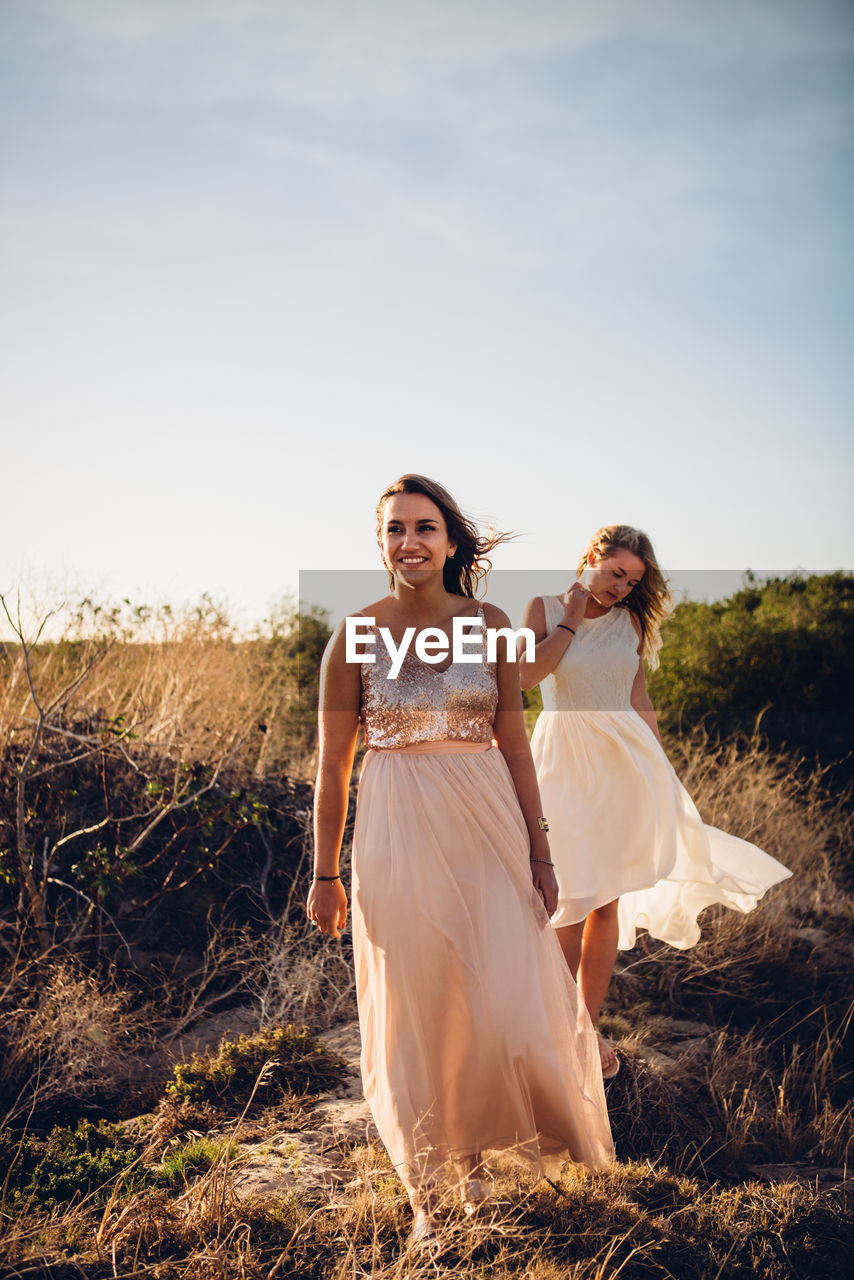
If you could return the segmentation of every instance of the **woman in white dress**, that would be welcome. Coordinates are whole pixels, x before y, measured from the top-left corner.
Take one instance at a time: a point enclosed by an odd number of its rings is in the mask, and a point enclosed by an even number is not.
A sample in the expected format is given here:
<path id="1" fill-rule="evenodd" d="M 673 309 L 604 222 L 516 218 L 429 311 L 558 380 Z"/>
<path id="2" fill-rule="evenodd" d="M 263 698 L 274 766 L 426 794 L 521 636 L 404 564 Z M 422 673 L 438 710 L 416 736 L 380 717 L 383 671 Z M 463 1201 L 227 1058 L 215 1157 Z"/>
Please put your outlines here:
<path id="1" fill-rule="evenodd" d="M 519 664 L 523 689 L 542 683 L 543 709 L 534 729 L 532 747 L 543 805 L 550 821 L 550 843 L 559 885 L 559 902 L 551 920 L 572 973 L 596 1026 L 618 950 L 632 948 L 638 926 L 676 948 L 689 948 L 699 940 L 698 914 L 715 902 L 747 913 L 767 889 L 791 873 L 758 847 L 704 824 L 665 755 L 645 681 L 644 662 L 656 667 L 661 621 L 670 608 L 670 596 L 648 536 L 627 525 L 602 527 L 590 540 L 578 564 L 578 578 L 564 595 L 530 600 L 522 624 L 532 629 L 537 640 L 534 660 Z M 603 1076 L 610 1079 L 620 1067 L 612 1046 L 599 1034 Z"/>
<path id="2" fill-rule="evenodd" d="M 522 712 L 516 661 L 501 642 L 494 658 L 477 638 L 465 661 L 454 663 L 436 653 L 462 623 L 475 629 L 509 627 L 505 614 L 473 598 L 495 540 L 482 537 L 442 487 L 423 477 L 408 474 L 383 493 L 378 510 L 378 536 L 391 584 L 391 592 L 353 617 L 370 640 L 362 661 L 347 648 L 347 620 L 337 629 L 324 656 L 321 681 L 319 771 L 315 799 L 315 872 L 307 903 L 307 917 L 335 938 L 346 920 L 347 902 L 337 869 L 359 721 L 368 745 L 360 779 L 353 849 L 353 940 L 362 1046 L 362 1077 L 378 1131 L 410 1196 L 416 1216 L 415 1240 L 429 1242 L 438 1186 L 458 1183 L 467 1211 L 486 1195 L 479 1169 L 485 1150 L 514 1150 L 542 1173 L 546 1161 L 569 1158 L 599 1168 L 613 1156 L 595 1031 L 548 923 L 558 894 Z M 417 639 L 395 672 L 389 653 L 429 628 L 433 658 Z"/>

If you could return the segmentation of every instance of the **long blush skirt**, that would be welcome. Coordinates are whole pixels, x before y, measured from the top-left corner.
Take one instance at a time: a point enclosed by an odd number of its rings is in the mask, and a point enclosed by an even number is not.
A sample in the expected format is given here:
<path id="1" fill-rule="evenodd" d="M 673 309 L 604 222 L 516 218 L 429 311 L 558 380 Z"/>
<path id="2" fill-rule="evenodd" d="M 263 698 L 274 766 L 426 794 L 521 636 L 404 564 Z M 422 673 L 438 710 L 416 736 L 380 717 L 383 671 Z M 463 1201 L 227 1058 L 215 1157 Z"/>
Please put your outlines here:
<path id="1" fill-rule="evenodd" d="M 562 956 L 544 906 L 531 881 L 528 836 L 507 764 L 499 750 L 487 745 L 447 742 L 366 754 L 360 781 L 354 842 L 352 924 L 361 1033 L 363 1085 L 380 1135 L 412 1199 L 439 1179 L 454 1180 L 453 1160 L 494 1150 L 514 1151 L 541 1172 L 565 1159 L 601 1168 L 614 1156 L 595 1031 Z"/>

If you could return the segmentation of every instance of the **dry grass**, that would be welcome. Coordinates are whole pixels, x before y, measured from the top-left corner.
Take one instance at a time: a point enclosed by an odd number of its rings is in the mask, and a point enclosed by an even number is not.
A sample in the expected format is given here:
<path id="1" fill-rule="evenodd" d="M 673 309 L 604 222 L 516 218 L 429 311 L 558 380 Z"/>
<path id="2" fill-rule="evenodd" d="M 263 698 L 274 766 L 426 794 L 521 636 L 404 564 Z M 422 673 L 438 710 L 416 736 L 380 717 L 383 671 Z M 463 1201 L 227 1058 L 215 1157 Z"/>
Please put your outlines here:
<path id="1" fill-rule="evenodd" d="M 252 1000 L 262 1027 L 281 1025 L 289 1022 L 304 1023 L 323 1031 L 338 1022 L 355 1016 L 355 980 L 350 953 L 341 946 L 333 946 L 315 930 L 295 925 L 285 925 L 282 929 L 259 940 L 246 956 L 245 987 Z"/>
<path id="2" fill-rule="evenodd" d="M 7 1110 L 0 1124 L 16 1124 L 25 1116 L 63 1115 L 97 1101 L 111 1100 L 115 1104 L 138 1073 L 140 1056 L 152 1049 L 151 1011 L 132 1007 L 130 993 L 117 984 L 114 973 L 97 978 L 74 959 L 64 958 L 40 966 L 39 977 L 44 985 L 31 988 L 27 1000 L 4 1012 L 4 1040 L 8 1047 L 2 1071 Z"/>
<path id="3" fill-rule="evenodd" d="M 190 762 L 228 760 L 261 778 L 284 772 L 296 777 L 308 776 L 313 766 L 313 740 L 310 732 L 311 710 L 300 695 L 299 668 L 290 641 L 299 628 L 294 614 L 281 634 L 238 640 L 220 610 L 195 609 L 180 617 L 167 612 L 141 623 L 120 615 L 100 616 L 94 636 L 70 618 L 60 639 L 35 646 L 31 654 L 32 675 L 42 703 L 48 706 L 79 680 L 65 716 L 77 722 L 118 720 L 158 753 Z M 34 712 L 21 645 L 0 643 L 0 756 L 33 725 Z"/>
<path id="4" fill-rule="evenodd" d="M 315 1280 L 371 1276 L 389 1279 L 443 1275 L 474 1279 L 485 1276 L 532 1280 L 589 1280 L 724 1276 L 737 1280 L 784 1280 L 799 1275 L 847 1276 L 846 1248 L 851 1243 L 851 1224 L 837 1196 L 820 1195 L 801 1183 L 770 1184 L 753 1181 L 736 1187 L 710 1186 L 647 1162 L 630 1162 L 599 1175 L 570 1170 L 559 1182 L 532 1183 L 505 1163 L 497 1168 L 494 1202 L 471 1221 L 449 1200 L 439 1214 L 440 1254 L 425 1258 L 407 1242 L 411 1216 L 398 1184 L 375 1147 L 353 1152 L 354 1185 L 334 1202 L 311 1204 L 290 1196 L 244 1201 L 236 1199 L 229 1184 L 229 1154 L 226 1147 L 210 1171 L 176 1197 L 152 1192 L 113 1201 L 100 1210 L 91 1204 L 46 1214 L 7 1234 L 0 1257 L 15 1261 L 13 1274 L 37 1274 L 27 1264 L 38 1259 L 58 1273 L 65 1258 L 87 1277 L 146 1275 L 168 1280 L 174 1277 Z"/>
<path id="5" fill-rule="evenodd" d="M 779 1163 L 807 1159 L 820 1166 L 848 1166 L 854 1145 L 854 1101 L 849 1097 L 834 1105 L 832 1098 L 843 1081 L 834 1061 L 840 1052 L 847 1025 L 836 1028 L 827 1027 L 815 1041 L 805 1043 L 796 1042 L 784 1054 L 780 1070 L 769 1067 L 767 1050 L 758 1031 L 737 1035 L 724 1031 L 719 1032 L 705 1074 L 709 1097 L 724 1128 L 723 1139 L 727 1160 L 736 1168 L 745 1161 Z"/>
<path id="6" fill-rule="evenodd" d="M 847 1276 L 853 1228 L 846 1186 L 822 1190 L 818 1170 L 848 1168 L 853 1119 L 851 1030 L 852 812 L 849 796 L 829 794 L 822 775 L 752 742 L 713 743 L 698 732 L 668 746 L 672 760 L 706 820 L 751 840 L 781 859 L 795 873 L 748 915 L 710 909 L 699 946 L 681 953 L 644 939 L 620 960 L 608 1004 L 608 1025 L 624 1063 L 608 1094 L 620 1163 L 607 1173 L 566 1172 L 560 1184 L 533 1184 L 501 1160 L 496 1166 L 497 1205 L 471 1223 L 450 1203 L 443 1217 L 441 1259 L 422 1259 L 406 1244 L 412 1217 L 402 1187 L 377 1146 L 350 1149 L 351 1184 L 328 1199 L 237 1199 L 232 1190 L 229 1144 L 208 1172 L 180 1190 L 129 1191 L 125 1179 L 104 1208 L 103 1196 L 12 1215 L 2 1197 L 0 1261 L 4 1274 L 209 1280 L 353 1280 L 357 1277 L 490 1276 L 519 1280 L 597 1280 L 681 1277 L 785 1280 L 792 1276 Z M 353 979 L 346 948 L 326 944 L 298 924 L 300 867 L 297 856 L 290 918 L 260 934 L 222 933 L 196 968 L 164 980 L 164 1006 L 140 1008 L 141 975 L 133 1002 L 107 969 L 49 955 L 40 990 L 15 1005 L 18 1066 L 38 1063 L 34 1096 L 42 1107 L 94 1102 L 105 1077 L 119 1081 L 133 1046 L 157 1020 L 183 1026 L 224 999 L 252 1001 L 260 1027 L 296 1020 L 321 1031 L 353 1011 Z M 209 617 L 169 624 L 158 641 L 107 646 L 76 639 L 35 652 L 35 674 L 46 697 L 56 696 L 87 663 L 90 671 L 68 707 L 78 725 L 123 715 L 145 749 L 197 762 L 228 758 L 248 778 L 311 768 L 293 665 L 260 641 L 237 643 Z M 26 734 L 31 712 L 19 658 L 8 648 L 0 657 L 0 744 L 5 750 Z M 224 1121 L 199 1109 L 150 1129 L 151 1149 L 140 1156 L 142 1168 L 158 1146 L 194 1125 L 202 1132 Z M 757 1179 L 755 1167 L 800 1165 L 804 1176 Z M 24 957 L 17 972 L 18 990 L 28 973 Z M 281 853 L 270 846 L 268 868 Z"/>
<path id="7" fill-rule="evenodd" d="M 757 910 L 746 915 L 716 907 L 702 916 L 702 939 L 696 947 L 682 953 L 642 937 L 634 951 L 621 955 L 607 1005 L 610 1031 L 621 1048 L 626 1067 L 609 1091 L 610 1108 L 626 1155 L 654 1157 L 664 1153 L 675 1169 L 704 1170 L 709 1176 L 744 1176 L 751 1166 L 795 1161 L 818 1166 L 846 1167 L 852 1151 L 854 1057 L 851 982 L 854 948 L 846 930 L 854 914 L 849 884 L 853 825 L 849 796 L 828 795 L 820 772 L 809 773 L 781 754 L 769 753 L 758 740 L 713 747 L 700 733 L 671 746 L 671 757 L 705 819 L 762 846 L 792 869 L 792 878 L 769 891 Z M 662 1071 L 638 1073 L 634 1068 L 653 1051 L 671 1056 Z"/>
<path id="8" fill-rule="evenodd" d="M 295 619 L 281 632 L 238 642 L 216 612 L 181 618 L 164 617 L 156 640 L 110 617 L 96 634 L 76 636 L 73 629 L 51 644 L 21 632 L 16 643 L 0 644 L 0 890 L 0 948 L 7 962 L 2 998 L 16 997 L 35 955 L 51 961 L 61 954 L 97 953 L 97 964 L 130 962 L 141 948 L 201 951 L 207 927 L 236 931 L 242 918 L 257 931 L 280 920 L 290 863 L 299 856 L 305 820 L 291 774 L 304 770 L 311 747 L 300 690 L 300 636 Z"/>
<path id="9" fill-rule="evenodd" d="M 843 881 L 853 882 L 854 811 L 850 791 L 833 793 L 825 783 L 829 769 L 770 749 L 759 735 L 717 743 L 700 729 L 667 742 L 667 750 L 676 770 L 706 822 L 756 844 L 784 862 L 793 872 L 794 879 L 786 886 L 785 909 L 800 912 L 804 920 L 820 915 L 823 928 L 836 921 L 842 927 L 852 923 L 852 898 L 839 890 Z M 772 927 L 774 912 L 767 922 Z"/>

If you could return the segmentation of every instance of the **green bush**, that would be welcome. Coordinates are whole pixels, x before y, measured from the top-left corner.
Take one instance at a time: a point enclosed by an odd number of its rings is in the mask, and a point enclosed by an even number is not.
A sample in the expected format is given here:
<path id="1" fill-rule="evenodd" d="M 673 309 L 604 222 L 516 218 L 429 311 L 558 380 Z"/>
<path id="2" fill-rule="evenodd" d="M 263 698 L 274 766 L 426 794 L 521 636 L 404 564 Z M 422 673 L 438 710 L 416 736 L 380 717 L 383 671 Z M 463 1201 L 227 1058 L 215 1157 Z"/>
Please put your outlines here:
<path id="1" fill-rule="evenodd" d="M 854 574 L 838 572 L 832 574 L 775 578 L 758 586 L 748 575 L 745 587 L 727 600 L 711 604 L 688 602 L 679 604 L 664 625 L 661 667 L 649 677 L 649 689 L 665 732 L 703 722 L 724 737 L 737 733 L 750 735 L 759 721 L 763 735 L 774 745 L 818 755 L 828 763 L 849 752 L 854 715 L 854 669 L 849 658 L 854 642 Z"/>
<path id="2" fill-rule="evenodd" d="M 18 1209 L 33 1201 L 47 1208 L 81 1197 L 92 1195 L 99 1200 L 108 1199 L 114 1179 L 126 1173 L 139 1157 L 139 1151 L 125 1141 L 122 1127 L 103 1122 L 96 1126 L 86 1120 L 80 1120 L 75 1129 L 55 1127 L 46 1138 L 30 1134 L 20 1137 L 7 1130 L 0 1133 L 0 1166 L 9 1170 L 6 1197 L 7 1208 Z M 140 1170 L 127 1175 L 127 1191 L 138 1189 L 150 1180 L 146 1172 Z"/>
<path id="3" fill-rule="evenodd" d="M 258 1078 L 266 1064 L 271 1063 L 254 1098 L 258 1106 L 268 1101 L 270 1088 L 296 1094 L 316 1094 L 325 1091 L 342 1080 L 346 1068 L 342 1059 L 328 1050 L 307 1028 L 298 1029 L 291 1025 L 284 1028 L 267 1029 L 250 1036 L 242 1035 L 236 1040 L 222 1042 L 217 1053 L 193 1056 L 189 1061 L 175 1066 L 172 1080 L 166 1086 L 167 1097 L 178 1103 L 210 1103 L 236 1111 L 247 1105 Z"/>

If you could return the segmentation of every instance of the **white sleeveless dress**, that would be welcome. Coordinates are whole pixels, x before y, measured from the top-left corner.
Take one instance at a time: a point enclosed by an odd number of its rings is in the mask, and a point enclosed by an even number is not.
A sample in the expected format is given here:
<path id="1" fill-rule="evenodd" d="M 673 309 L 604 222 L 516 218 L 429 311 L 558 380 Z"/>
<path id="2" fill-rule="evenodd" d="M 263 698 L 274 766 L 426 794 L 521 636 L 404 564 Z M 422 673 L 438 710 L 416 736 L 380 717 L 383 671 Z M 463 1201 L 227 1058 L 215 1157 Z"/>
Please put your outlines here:
<path id="1" fill-rule="evenodd" d="M 590 911 L 619 897 L 619 949 L 632 948 L 638 927 L 676 948 L 689 948 L 699 940 L 698 915 L 714 902 L 748 913 L 768 888 L 792 873 L 755 845 L 704 824 L 649 726 L 631 706 L 630 694 L 638 666 L 638 639 L 628 609 L 615 606 L 601 618 L 583 620 L 555 671 L 542 682 L 543 709 L 533 732 L 532 747 L 560 893 L 552 924 L 556 928 L 582 921 Z M 563 605 L 559 597 L 544 598 L 548 632 L 562 620 Z"/>

